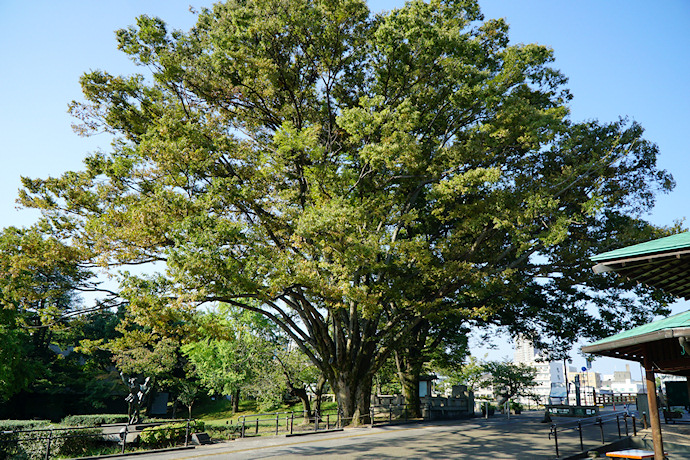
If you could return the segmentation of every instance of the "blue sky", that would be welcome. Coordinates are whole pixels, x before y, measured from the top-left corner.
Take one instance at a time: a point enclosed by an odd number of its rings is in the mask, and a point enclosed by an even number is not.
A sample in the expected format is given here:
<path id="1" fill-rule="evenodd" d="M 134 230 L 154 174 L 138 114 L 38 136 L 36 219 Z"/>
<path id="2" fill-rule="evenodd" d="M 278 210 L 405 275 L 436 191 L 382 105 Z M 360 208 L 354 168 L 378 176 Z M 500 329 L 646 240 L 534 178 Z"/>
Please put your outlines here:
<path id="1" fill-rule="evenodd" d="M 690 131 L 690 2 L 683 0 L 646 1 L 598 0 L 561 1 L 557 0 L 482 0 L 480 4 L 486 17 L 504 17 L 510 25 L 512 43 L 539 43 L 555 49 L 555 65 L 569 77 L 569 87 L 575 98 L 570 105 L 573 120 L 612 121 L 623 115 L 636 120 L 646 129 L 646 138 L 658 144 L 660 150 L 659 165 L 674 174 L 678 186 L 671 194 L 659 197 L 656 208 L 647 218 L 656 225 L 671 225 L 675 220 L 687 217 L 690 192 L 690 150 L 687 138 Z M 184 0 L 126 0 L 110 1 L 76 0 L 1 0 L 0 5 L 0 48 L 2 52 L 0 130 L 0 226 L 26 226 L 35 221 L 36 213 L 29 211 L 16 211 L 15 202 L 21 176 L 44 177 L 80 168 L 85 153 L 99 149 L 109 150 L 109 139 L 105 137 L 81 138 L 71 131 L 72 118 L 67 114 L 67 103 L 80 97 L 79 76 L 86 71 L 100 69 L 117 74 L 129 74 L 137 70 L 116 48 L 114 31 L 134 23 L 136 16 L 143 14 L 161 17 L 173 28 L 188 29 L 195 22 L 188 5 L 198 8 L 212 5 L 210 1 Z M 369 3 L 373 11 L 387 10 L 403 5 L 401 1 L 376 0 Z"/>

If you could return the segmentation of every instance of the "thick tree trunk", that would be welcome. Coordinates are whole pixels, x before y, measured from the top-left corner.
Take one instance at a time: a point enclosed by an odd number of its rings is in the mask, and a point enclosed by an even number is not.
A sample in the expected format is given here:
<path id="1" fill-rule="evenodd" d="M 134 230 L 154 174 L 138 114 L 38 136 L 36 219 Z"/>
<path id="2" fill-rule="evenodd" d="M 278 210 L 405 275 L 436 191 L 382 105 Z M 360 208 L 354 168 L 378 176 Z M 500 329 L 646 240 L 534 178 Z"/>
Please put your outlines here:
<path id="1" fill-rule="evenodd" d="M 370 423 L 370 409 L 372 382 L 372 377 L 371 373 L 344 372 L 342 370 L 331 385 L 333 387 L 344 422 L 355 425 L 366 424 Z"/>
<path id="2" fill-rule="evenodd" d="M 402 350 L 396 350 L 394 355 L 399 378 L 407 406 L 408 413 L 410 417 L 418 418 L 422 416 L 419 392 L 419 381 L 425 360 L 425 354 L 424 349 L 428 335 L 428 321 L 420 321 L 410 332 Z"/>
<path id="3" fill-rule="evenodd" d="M 406 354 L 395 351 L 395 359 L 404 398 L 409 416 L 413 418 L 418 418 L 422 416 L 419 392 L 419 382 L 423 361 L 419 355 L 419 350 L 408 349 Z"/>
<path id="4" fill-rule="evenodd" d="M 238 388 L 232 396 L 232 409 L 233 413 L 235 413 L 239 412 L 239 405 L 240 391 Z"/>

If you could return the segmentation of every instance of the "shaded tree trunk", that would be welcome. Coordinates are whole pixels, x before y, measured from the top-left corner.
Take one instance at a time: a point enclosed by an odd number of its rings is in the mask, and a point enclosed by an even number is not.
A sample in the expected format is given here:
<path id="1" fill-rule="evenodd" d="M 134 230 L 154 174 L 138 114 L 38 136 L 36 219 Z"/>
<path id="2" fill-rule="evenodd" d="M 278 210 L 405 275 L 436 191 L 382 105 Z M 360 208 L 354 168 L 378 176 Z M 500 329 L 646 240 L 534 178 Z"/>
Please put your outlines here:
<path id="1" fill-rule="evenodd" d="M 427 341 L 429 326 L 428 321 L 419 321 L 411 330 L 400 350 L 396 350 L 394 353 L 398 374 L 408 411 L 411 417 L 417 418 L 422 416 L 419 389 L 419 381 L 426 358 L 424 349 Z"/>
<path id="2" fill-rule="evenodd" d="M 370 373 L 364 375 L 360 375 L 356 373 L 341 372 L 336 381 L 332 384 L 338 403 L 338 407 L 346 424 L 349 420 L 354 425 L 366 424 L 370 423 L 370 407 L 372 383 L 372 377 Z"/>
<path id="3" fill-rule="evenodd" d="M 305 420 L 312 420 L 312 415 L 309 398 L 306 390 L 304 386 L 300 387 L 295 387 L 289 374 L 284 370 L 284 374 L 286 378 L 288 390 L 291 396 L 298 397 L 302 401 L 303 405 L 303 411 Z"/>
<path id="4" fill-rule="evenodd" d="M 315 407 L 314 409 L 316 413 L 321 414 L 321 407 L 323 391 L 326 381 L 325 376 L 321 375 L 318 380 L 316 386 L 315 392 L 316 396 Z"/>
<path id="5" fill-rule="evenodd" d="M 239 405 L 240 391 L 241 390 L 237 389 L 232 396 L 232 409 L 233 413 L 235 413 L 239 412 Z"/>
<path id="6" fill-rule="evenodd" d="M 407 353 L 395 352 L 395 358 L 398 374 L 409 416 L 414 418 L 418 418 L 422 416 L 419 392 L 419 381 L 421 373 L 423 361 L 418 350 L 412 349 L 406 349 Z"/>

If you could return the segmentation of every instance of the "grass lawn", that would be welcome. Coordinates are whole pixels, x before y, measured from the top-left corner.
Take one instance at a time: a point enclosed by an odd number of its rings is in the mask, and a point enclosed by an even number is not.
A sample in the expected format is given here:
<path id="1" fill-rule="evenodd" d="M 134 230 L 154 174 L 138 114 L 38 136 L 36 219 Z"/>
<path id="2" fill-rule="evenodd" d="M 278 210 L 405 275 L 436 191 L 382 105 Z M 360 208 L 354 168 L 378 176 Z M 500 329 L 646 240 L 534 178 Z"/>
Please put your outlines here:
<path id="1" fill-rule="evenodd" d="M 290 405 L 286 404 L 276 407 L 268 411 L 260 411 L 258 410 L 256 401 L 248 400 L 241 400 L 239 406 L 239 410 L 236 414 L 232 412 L 232 403 L 223 397 L 219 397 L 214 400 L 210 398 L 204 398 L 194 405 L 192 412 L 193 418 L 202 420 L 211 425 L 231 424 L 237 421 L 239 416 L 248 416 L 260 413 L 293 412 L 300 417 L 303 411 L 303 407 L 302 402 Z M 321 408 L 323 412 L 334 412 L 337 408 L 337 403 L 333 402 L 322 402 Z"/>

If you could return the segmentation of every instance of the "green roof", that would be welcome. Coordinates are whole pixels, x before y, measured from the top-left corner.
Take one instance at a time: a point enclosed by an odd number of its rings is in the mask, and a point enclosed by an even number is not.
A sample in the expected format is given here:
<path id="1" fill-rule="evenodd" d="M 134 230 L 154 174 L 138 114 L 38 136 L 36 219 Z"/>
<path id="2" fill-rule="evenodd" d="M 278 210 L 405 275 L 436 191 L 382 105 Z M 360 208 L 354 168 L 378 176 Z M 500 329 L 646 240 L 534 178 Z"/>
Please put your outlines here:
<path id="1" fill-rule="evenodd" d="M 690 328 L 690 310 L 647 324 L 625 331 L 598 341 L 587 346 L 588 347 L 593 347 L 604 344 L 625 339 L 629 339 L 651 333 L 678 328 Z"/>
<path id="2" fill-rule="evenodd" d="M 656 253 L 690 248 L 690 231 L 682 233 L 626 247 L 596 255 L 591 257 L 593 261 L 598 262 L 621 258 L 645 255 Z"/>

